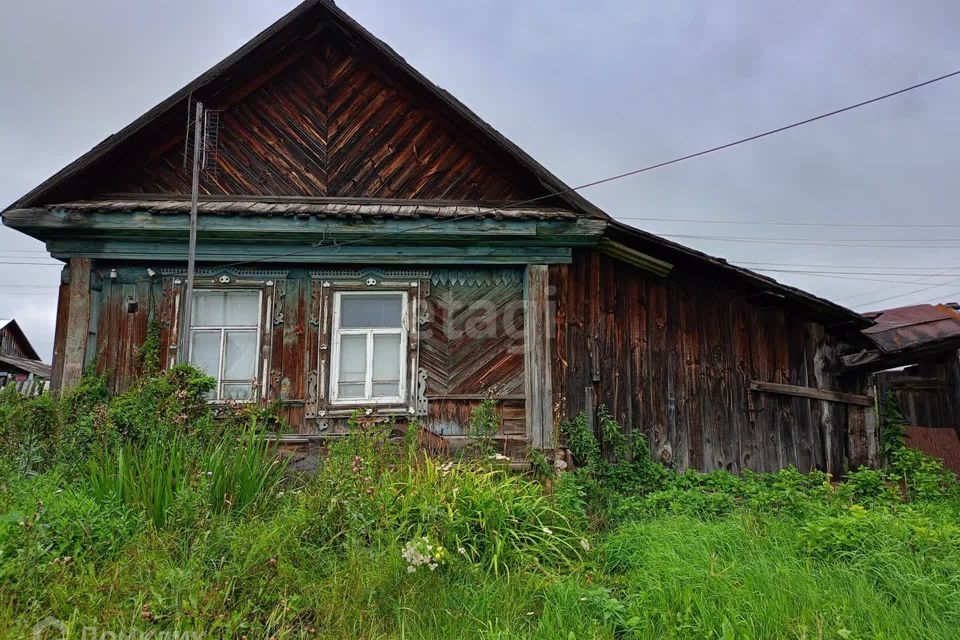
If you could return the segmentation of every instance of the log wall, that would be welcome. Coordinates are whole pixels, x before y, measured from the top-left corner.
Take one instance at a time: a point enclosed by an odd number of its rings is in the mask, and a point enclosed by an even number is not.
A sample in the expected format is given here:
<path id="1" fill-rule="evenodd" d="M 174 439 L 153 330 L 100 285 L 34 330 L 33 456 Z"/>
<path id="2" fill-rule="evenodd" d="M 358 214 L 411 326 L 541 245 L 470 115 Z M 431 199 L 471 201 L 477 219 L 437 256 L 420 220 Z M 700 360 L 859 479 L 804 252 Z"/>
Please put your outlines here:
<path id="1" fill-rule="evenodd" d="M 700 274 L 677 268 L 664 279 L 595 252 L 576 251 L 573 264 L 551 266 L 551 283 L 557 323 L 553 347 L 553 385 L 558 422 L 603 405 L 630 434 L 647 438 L 651 455 L 679 469 L 775 470 L 792 464 L 802 471 L 821 469 L 837 474 L 849 467 L 872 462 L 873 433 L 848 433 L 848 418 L 869 428 L 864 409 L 837 402 L 749 391 L 751 379 L 828 390 L 859 391 L 859 380 L 841 380 L 836 374 L 841 341 L 822 325 L 793 316 L 782 306 L 764 306 L 751 302 L 749 295 Z"/>

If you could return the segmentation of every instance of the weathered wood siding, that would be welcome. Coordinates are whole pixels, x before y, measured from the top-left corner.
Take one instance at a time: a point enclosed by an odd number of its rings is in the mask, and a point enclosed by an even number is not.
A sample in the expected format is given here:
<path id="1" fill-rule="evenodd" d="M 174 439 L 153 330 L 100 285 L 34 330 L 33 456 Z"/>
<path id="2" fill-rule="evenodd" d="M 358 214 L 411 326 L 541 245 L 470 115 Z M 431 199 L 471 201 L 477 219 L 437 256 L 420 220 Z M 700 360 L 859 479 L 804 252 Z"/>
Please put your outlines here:
<path id="1" fill-rule="evenodd" d="M 915 365 L 902 370 L 876 373 L 876 383 L 880 398 L 885 398 L 888 393 L 893 395 L 910 425 L 926 427 L 945 427 L 960 429 L 960 352 L 950 351 L 939 355 L 926 358 Z"/>
<path id="2" fill-rule="evenodd" d="M 836 473 L 867 456 L 866 445 L 848 443 L 846 404 L 749 391 L 750 379 L 841 391 L 850 384 L 834 376 L 840 341 L 819 324 L 789 316 L 782 307 L 765 307 L 751 302 L 746 293 L 725 286 L 701 274 L 676 270 L 663 279 L 596 252 L 578 251 L 572 265 L 551 266 L 551 283 L 557 321 L 554 342 L 554 393 L 558 421 L 603 405 L 628 432 L 648 438 L 651 455 L 680 469 L 774 470 L 793 464 L 802 471 L 824 469 Z"/>
<path id="3" fill-rule="evenodd" d="M 525 437 L 522 268 L 485 270 L 444 269 L 445 276 L 433 283 L 429 277 L 422 280 L 423 305 L 418 332 L 420 368 L 426 373 L 427 427 L 442 435 L 465 436 L 473 411 L 486 396 L 496 398 L 504 436 Z M 182 289 L 177 276 L 162 273 L 162 264 L 151 265 L 157 275 L 151 278 L 144 267 L 97 263 L 92 270 L 89 293 L 90 324 L 84 363 L 107 375 L 110 388 L 117 393 L 128 389 L 142 372 L 138 355 L 152 318 L 160 328 L 160 362 L 167 367 L 175 363 Z M 321 280 L 311 276 L 311 270 L 301 268 L 278 268 L 234 276 L 233 286 L 259 288 L 264 295 L 261 357 L 266 360 L 267 369 L 259 374 L 266 391 L 263 401 L 281 400 L 282 413 L 294 433 L 310 434 L 318 432 L 319 418 L 307 416 L 307 408 L 314 399 L 318 376 L 330 374 L 319 369 L 321 325 L 330 321 L 321 311 Z M 218 287 L 217 277 L 200 273 L 195 284 L 199 288 Z M 346 419 L 327 421 L 328 430 L 342 430 Z"/>
<path id="4" fill-rule="evenodd" d="M 241 73 L 204 99 L 208 108 L 222 110 L 216 171 L 203 174 L 200 192 L 213 195 L 308 196 L 465 200 L 523 200 L 545 192 L 529 174 L 518 169 L 516 162 L 456 125 L 442 106 L 415 88 L 401 83 L 373 56 L 330 31 L 300 39 L 278 55 L 277 62 Z M 101 192 L 190 194 L 191 176 L 183 161 L 185 128 L 181 120 L 153 133 L 155 139 L 150 147 L 140 146 L 117 177 L 105 178 L 96 188 Z M 162 153 L 143 156 L 143 149 L 162 149 Z"/>

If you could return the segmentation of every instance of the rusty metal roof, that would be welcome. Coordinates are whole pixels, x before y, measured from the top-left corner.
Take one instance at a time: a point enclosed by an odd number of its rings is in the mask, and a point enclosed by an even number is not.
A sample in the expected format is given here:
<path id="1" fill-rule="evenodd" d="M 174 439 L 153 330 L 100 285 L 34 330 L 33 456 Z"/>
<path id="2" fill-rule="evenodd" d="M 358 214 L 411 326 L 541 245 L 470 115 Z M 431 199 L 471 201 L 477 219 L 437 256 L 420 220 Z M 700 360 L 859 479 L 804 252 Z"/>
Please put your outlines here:
<path id="1" fill-rule="evenodd" d="M 861 331 L 868 338 L 884 353 L 894 353 L 910 349 L 932 346 L 937 343 L 960 340 L 960 313 L 953 306 L 946 304 L 931 305 L 926 304 L 902 307 L 862 314 L 867 318 L 872 320 L 877 324 Z"/>

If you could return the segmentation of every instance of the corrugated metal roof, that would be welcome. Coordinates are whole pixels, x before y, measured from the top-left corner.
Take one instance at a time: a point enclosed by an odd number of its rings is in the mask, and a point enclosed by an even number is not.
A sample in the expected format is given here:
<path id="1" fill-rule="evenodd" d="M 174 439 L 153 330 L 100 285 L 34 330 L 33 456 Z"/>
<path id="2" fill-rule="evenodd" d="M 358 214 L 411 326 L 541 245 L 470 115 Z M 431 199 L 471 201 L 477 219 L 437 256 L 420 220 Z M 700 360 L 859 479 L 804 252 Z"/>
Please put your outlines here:
<path id="1" fill-rule="evenodd" d="M 883 353 L 894 353 L 914 348 L 930 346 L 936 343 L 960 339 L 960 312 L 945 303 L 937 305 L 915 305 L 862 314 L 877 324 L 862 331 Z"/>

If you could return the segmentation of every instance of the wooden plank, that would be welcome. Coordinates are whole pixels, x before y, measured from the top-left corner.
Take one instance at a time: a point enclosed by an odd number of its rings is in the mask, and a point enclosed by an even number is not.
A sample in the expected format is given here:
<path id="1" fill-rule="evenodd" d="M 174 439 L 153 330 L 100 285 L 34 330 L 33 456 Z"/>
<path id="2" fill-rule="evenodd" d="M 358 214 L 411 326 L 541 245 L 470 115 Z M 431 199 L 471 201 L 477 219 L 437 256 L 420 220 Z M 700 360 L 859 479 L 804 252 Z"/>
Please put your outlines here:
<path id="1" fill-rule="evenodd" d="M 551 342 L 550 357 L 552 364 L 554 404 L 554 424 L 559 425 L 569 418 L 568 407 L 567 403 L 569 390 L 567 384 L 568 374 L 568 330 L 567 307 L 567 291 L 570 268 L 566 265 L 551 265 L 549 271 L 551 301 L 553 312 L 553 324 L 554 328 Z"/>
<path id="2" fill-rule="evenodd" d="M 647 370 L 651 373 L 648 389 L 649 417 L 648 436 L 653 457 L 664 463 L 672 463 L 673 452 L 668 421 L 673 400 L 668 390 L 669 367 L 668 366 L 669 350 L 667 338 L 667 286 L 660 282 L 649 282 L 646 290 L 648 309 L 647 331 L 648 353 L 648 361 Z"/>
<path id="3" fill-rule="evenodd" d="M 70 287 L 69 282 L 62 282 L 63 277 L 69 273 L 65 266 L 61 274 L 61 283 L 58 290 L 58 300 L 53 351 L 51 382 L 51 389 L 60 389 L 62 386 L 66 339 L 66 331 L 68 324 L 70 296 Z"/>
<path id="4" fill-rule="evenodd" d="M 527 414 L 527 432 L 532 447 L 539 449 L 548 449 L 553 447 L 553 408 L 551 362 L 549 356 L 549 345 L 551 325 L 551 316 L 548 302 L 549 296 L 549 273 L 547 265 L 529 265 L 526 270 L 524 300 L 524 335 L 525 339 L 524 390 Z"/>
<path id="5" fill-rule="evenodd" d="M 752 380 L 750 384 L 751 391 L 765 392 L 776 394 L 790 395 L 808 398 L 861 406 L 872 406 L 873 402 L 871 396 L 819 389 L 786 384 L 782 384 L 756 380 Z"/>
<path id="6" fill-rule="evenodd" d="M 69 263 L 70 271 L 70 298 L 64 352 L 64 361 L 61 388 L 70 388 L 79 381 L 83 373 L 87 335 L 89 325 L 91 260 L 84 258 L 72 258 Z"/>

